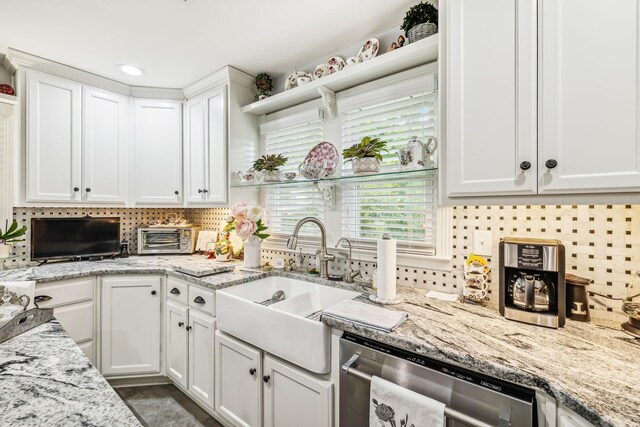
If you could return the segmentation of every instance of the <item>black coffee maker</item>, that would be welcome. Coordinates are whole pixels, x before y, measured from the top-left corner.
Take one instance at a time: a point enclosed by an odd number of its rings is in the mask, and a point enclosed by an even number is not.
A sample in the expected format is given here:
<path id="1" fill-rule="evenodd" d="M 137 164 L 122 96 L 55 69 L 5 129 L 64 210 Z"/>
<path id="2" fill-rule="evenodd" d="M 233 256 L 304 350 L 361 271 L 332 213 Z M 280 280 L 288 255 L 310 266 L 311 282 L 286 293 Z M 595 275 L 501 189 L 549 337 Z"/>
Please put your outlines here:
<path id="1" fill-rule="evenodd" d="M 565 322 L 565 254 L 564 247 L 560 241 L 543 239 L 502 238 L 499 246 L 500 306 L 500 312 L 505 318 L 531 324 L 554 328 L 562 327 Z"/>

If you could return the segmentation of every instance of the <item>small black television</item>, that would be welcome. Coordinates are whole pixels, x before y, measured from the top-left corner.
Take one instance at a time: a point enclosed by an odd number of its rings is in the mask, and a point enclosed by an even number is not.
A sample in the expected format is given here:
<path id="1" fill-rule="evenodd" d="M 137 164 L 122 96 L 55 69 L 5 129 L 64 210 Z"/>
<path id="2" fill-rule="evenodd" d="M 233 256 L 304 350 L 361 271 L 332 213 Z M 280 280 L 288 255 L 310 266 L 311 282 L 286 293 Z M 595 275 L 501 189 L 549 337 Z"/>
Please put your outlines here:
<path id="1" fill-rule="evenodd" d="M 72 259 L 110 256 L 114 256 L 120 252 L 120 217 L 104 217 L 98 218 L 86 217 L 68 218 L 31 218 L 31 261 L 44 261 L 52 259 Z"/>

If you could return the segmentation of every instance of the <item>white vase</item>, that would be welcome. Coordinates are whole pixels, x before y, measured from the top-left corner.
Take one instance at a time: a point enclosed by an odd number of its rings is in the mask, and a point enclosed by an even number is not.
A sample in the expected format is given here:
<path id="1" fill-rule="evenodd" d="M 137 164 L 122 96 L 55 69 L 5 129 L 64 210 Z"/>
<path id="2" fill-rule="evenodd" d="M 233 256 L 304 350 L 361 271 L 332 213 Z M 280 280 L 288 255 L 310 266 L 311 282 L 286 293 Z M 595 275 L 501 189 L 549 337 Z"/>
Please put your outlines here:
<path id="1" fill-rule="evenodd" d="M 261 266 L 261 239 L 254 235 L 244 241 L 244 267 L 249 268 L 257 268 Z"/>
<path id="2" fill-rule="evenodd" d="M 0 258 L 8 258 L 11 254 L 12 249 L 12 245 L 4 244 L 5 245 L 0 245 Z"/>

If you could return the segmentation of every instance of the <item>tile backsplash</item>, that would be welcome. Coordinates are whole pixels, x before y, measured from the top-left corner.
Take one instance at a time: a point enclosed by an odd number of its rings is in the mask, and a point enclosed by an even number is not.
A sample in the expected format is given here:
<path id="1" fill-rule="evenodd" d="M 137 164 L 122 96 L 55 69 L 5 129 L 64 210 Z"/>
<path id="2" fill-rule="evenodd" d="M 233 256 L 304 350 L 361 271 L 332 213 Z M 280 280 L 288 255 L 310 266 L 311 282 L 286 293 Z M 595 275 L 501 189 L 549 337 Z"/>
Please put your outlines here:
<path id="1" fill-rule="evenodd" d="M 462 267 L 467 256 L 473 249 L 473 231 L 486 229 L 492 233 L 493 241 L 492 255 L 488 258 L 491 267 L 489 293 L 491 301 L 498 302 L 498 245 L 500 238 L 508 236 L 560 239 L 565 245 L 567 270 L 595 281 L 588 289 L 615 299 L 609 299 L 591 295 L 592 317 L 623 321 L 625 317 L 620 310 L 622 298 L 634 272 L 640 270 L 640 255 L 638 251 L 640 235 L 640 205 L 555 205 L 551 206 L 474 206 L 456 207 L 452 209 L 453 270 L 449 273 L 399 265 L 397 275 L 398 285 L 437 290 L 452 293 L 462 293 Z M 221 230 L 231 210 L 220 209 L 74 208 L 14 208 L 14 215 L 20 224 L 29 225 L 31 217 L 56 216 L 120 216 L 122 223 L 122 239 L 129 240 L 131 254 L 137 250 L 136 227 L 145 226 L 151 219 L 164 219 L 168 213 L 175 213 L 206 229 Z M 25 241 L 17 245 L 15 252 L 20 258 L 4 261 L 7 267 L 29 264 L 29 232 Z M 355 260 L 354 268 L 362 270 L 367 278 L 375 271 L 375 262 Z M 263 261 L 271 261 L 277 257 L 287 258 L 293 255 L 283 251 L 263 250 Z M 332 264 L 332 272 L 339 273 L 347 265 L 342 257 L 338 257 L 337 262 Z M 315 262 L 308 254 L 305 258 L 305 266 L 310 267 Z"/>

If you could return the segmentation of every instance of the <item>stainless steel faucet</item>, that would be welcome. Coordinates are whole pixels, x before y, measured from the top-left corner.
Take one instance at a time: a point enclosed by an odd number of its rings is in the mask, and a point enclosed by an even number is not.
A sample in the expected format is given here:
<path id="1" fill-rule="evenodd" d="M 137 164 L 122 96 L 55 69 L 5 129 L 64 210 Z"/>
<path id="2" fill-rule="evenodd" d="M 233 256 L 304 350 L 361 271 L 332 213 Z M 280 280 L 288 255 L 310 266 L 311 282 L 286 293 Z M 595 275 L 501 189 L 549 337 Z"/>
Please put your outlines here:
<path id="1" fill-rule="evenodd" d="M 305 224 L 310 222 L 315 224 L 319 227 L 321 234 L 320 263 L 320 278 L 328 278 L 328 261 L 335 261 L 335 255 L 328 253 L 326 245 L 326 229 L 323 223 L 319 219 L 312 217 L 305 217 L 298 222 L 295 227 L 293 233 L 290 237 L 287 243 L 288 249 L 295 250 L 297 246 L 298 234 L 301 227 Z"/>
<path id="2" fill-rule="evenodd" d="M 348 256 L 347 261 L 347 268 L 344 277 L 344 281 L 347 283 L 353 283 L 355 277 L 361 275 L 361 270 L 352 270 L 351 266 L 352 262 L 352 245 L 350 240 L 346 238 L 342 237 L 338 241 L 335 246 L 337 249 L 343 241 L 347 243 L 349 248 Z"/>

